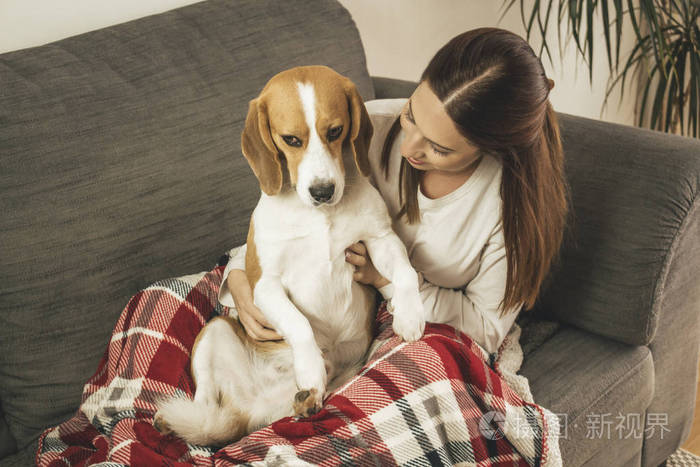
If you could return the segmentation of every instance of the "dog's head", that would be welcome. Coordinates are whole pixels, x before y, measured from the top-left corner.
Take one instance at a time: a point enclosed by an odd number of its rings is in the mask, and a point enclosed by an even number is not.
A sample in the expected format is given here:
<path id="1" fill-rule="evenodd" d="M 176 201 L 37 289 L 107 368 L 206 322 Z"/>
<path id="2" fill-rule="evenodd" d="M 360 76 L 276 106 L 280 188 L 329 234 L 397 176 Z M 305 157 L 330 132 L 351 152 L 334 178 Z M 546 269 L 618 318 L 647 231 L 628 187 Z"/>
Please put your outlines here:
<path id="1" fill-rule="evenodd" d="M 345 185 L 345 170 L 342 154 L 344 145 L 350 146 L 357 167 L 363 176 L 369 175 L 368 151 L 373 129 L 364 104 L 354 84 L 347 78 L 324 66 L 293 67 L 272 77 L 257 98 L 251 101 L 242 136 L 242 151 L 258 179 L 263 192 L 268 195 L 276 195 L 281 191 L 283 183 L 283 166 L 287 170 L 292 185 L 303 202 L 311 206 L 335 204 L 341 199 Z"/>

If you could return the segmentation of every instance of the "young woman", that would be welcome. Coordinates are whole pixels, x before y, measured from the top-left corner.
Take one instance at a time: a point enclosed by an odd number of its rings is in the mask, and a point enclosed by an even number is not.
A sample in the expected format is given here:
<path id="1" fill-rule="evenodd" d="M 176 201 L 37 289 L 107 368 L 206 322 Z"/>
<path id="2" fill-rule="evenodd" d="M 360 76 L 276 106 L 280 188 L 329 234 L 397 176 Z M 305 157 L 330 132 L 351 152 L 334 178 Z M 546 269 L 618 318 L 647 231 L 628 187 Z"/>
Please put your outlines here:
<path id="1" fill-rule="evenodd" d="M 374 135 L 369 154 L 375 183 L 395 220 L 394 228 L 407 247 L 411 263 L 420 274 L 422 296 L 428 322 L 446 323 L 465 333 L 489 353 L 496 352 L 522 308 L 531 309 L 560 247 L 566 220 L 568 193 L 563 171 L 563 156 L 556 117 L 548 98 L 553 82 L 546 77 L 542 64 L 526 41 L 511 32 L 493 28 L 482 28 L 466 32 L 449 41 L 434 56 L 421 76 L 420 84 L 410 98 L 372 101 L 366 104 L 374 126 Z M 243 270 L 244 248 L 232 252 L 232 258 L 225 271 L 219 299 L 223 304 L 235 304 L 240 320 L 251 337 L 260 340 L 280 339 L 253 303 L 252 292 Z M 349 246 L 345 259 L 356 267 L 355 280 L 374 286 L 390 301 L 393 286 L 377 272 L 362 242 Z"/>

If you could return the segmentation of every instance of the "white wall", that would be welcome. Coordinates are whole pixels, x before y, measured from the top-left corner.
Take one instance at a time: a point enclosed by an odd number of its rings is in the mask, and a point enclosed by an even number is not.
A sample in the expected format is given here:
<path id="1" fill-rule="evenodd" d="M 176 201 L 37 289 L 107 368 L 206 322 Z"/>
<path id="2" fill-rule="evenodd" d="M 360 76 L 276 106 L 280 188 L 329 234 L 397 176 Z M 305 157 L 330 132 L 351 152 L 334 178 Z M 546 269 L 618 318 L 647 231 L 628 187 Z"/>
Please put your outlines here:
<path id="1" fill-rule="evenodd" d="M 438 49 L 453 37 L 468 30 L 480 27 L 498 27 L 510 30 L 525 37 L 526 33 L 520 18 L 519 2 L 498 22 L 503 13 L 501 0 L 339 0 L 351 13 L 357 25 L 365 48 L 370 74 L 412 80 L 418 80 L 424 68 Z M 598 28 L 599 43 L 601 47 L 594 56 L 594 71 L 592 88 L 589 82 L 589 75 L 584 61 L 577 55 L 573 42 L 565 50 L 561 61 L 557 45 L 552 49 L 553 66 L 545 55 L 542 60 L 548 76 L 556 82 L 550 97 L 555 109 L 563 112 L 632 125 L 634 118 L 634 99 L 626 99 L 618 109 L 619 91 L 612 94 L 605 111 L 601 116 L 601 105 L 604 101 L 606 85 L 609 74 L 602 33 Z M 548 43 L 556 44 L 556 27 L 551 27 L 553 33 Z M 632 36 L 623 41 L 623 52 Z M 532 45 L 539 48 L 539 44 L 533 35 Z"/>
<path id="2" fill-rule="evenodd" d="M 484 26 L 496 26 L 511 30 L 524 36 L 525 32 L 520 19 L 518 4 L 498 23 L 501 14 L 502 0 L 340 0 L 353 16 L 365 47 L 370 74 L 412 80 L 417 80 L 433 54 L 452 37 L 467 30 Z M 0 0 L 0 53 L 43 44 L 66 37 L 190 4 L 199 0 Z M 627 98 L 622 107 L 617 106 L 619 94 L 614 94 L 605 112 L 600 114 L 608 74 L 607 63 L 602 47 L 594 57 L 596 70 L 591 89 L 586 68 L 572 45 L 567 48 L 561 62 L 556 49 L 553 66 L 545 57 L 543 61 L 547 72 L 556 84 L 551 96 L 552 103 L 557 110 L 588 117 L 629 124 L 633 122 L 634 101 Z"/>
<path id="3" fill-rule="evenodd" d="M 141 17 L 155 14 L 197 2 L 202 0 L 0 0 L 0 53 L 40 45 L 89 31 L 124 22 Z"/>

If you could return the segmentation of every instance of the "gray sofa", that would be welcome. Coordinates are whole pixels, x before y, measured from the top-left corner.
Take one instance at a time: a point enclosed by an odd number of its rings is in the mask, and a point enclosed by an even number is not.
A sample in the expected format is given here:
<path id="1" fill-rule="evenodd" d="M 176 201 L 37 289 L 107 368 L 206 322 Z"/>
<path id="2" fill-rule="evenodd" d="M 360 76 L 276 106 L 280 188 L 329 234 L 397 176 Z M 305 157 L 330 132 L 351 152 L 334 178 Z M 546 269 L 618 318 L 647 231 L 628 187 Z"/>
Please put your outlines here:
<path id="1" fill-rule="evenodd" d="M 335 1 L 210 0 L 173 11 L 77 36 L 47 45 L 0 55 L 0 357 L 0 465 L 32 465 L 39 432 L 70 417 L 79 405 L 82 385 L 94 372 L 120 312 L 134 293 L 156 280 L 211 269 L 225 250 L 244 241 L 249 216 L 258 196 L 258 185 L 240 153 L 240 135 L 249 102 L 274 73 L 296 65 L 324 64 L 353 79 L 365 99 L 408 96 L 416 84 L 369 76 L 359 35 L 349 13 Z M 523 321 L 543 319 L 559 322 L 556 333 L 526 354 L 521 373 L 529 378 L 535 401 L 558 414 L 564 428 L 561 448 L 565 465 L 654 466 L 663 462 L 689 435 L 693 415 L 698 364 L 700 304 L 700 141 L 560 114 L 566 158 L 566 169 L 573 195 L 573 216 L 559 263 L 535 311 L 522 315 Z M 631 431 L 635 417 L 641 417 L 641 438 Z M 619 413 L 626 421 L 618 433 Z"/>

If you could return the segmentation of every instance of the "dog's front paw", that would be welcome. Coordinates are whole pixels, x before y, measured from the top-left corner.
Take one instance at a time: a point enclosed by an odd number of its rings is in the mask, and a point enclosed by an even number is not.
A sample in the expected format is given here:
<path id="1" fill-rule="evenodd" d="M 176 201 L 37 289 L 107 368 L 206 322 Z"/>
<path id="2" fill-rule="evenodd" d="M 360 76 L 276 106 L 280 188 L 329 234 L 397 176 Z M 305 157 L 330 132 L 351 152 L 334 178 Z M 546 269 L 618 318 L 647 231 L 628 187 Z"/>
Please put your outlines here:
<path id="1" fill-rule="evenodd" d="M 405 300 L 396 295 L 392 300 L 394 309 L 393 316 L 393 323 L 392 327 L 395 333 L 406 341 L 415 341 L 421 338 L 424 332 L 425 326 L 424 312 L 422 303 L 419 296 L 411 300 Z"/>
<path id="2" fill-rule="evenodd" d="M 322 406 L 323 400 L 323 393 L 319 393 L 316 389 L 313 388 L 308 390 L 301 390 L 296 393 L 293 406 L 295 415 L 303 417 L 308 417 L 319 412 Z"/>
<path id="3" fill-rule="evenodd" d="M 314 401 L 313 406 L 319 411 L 327 383 L 328 375 L 326 367 L 326 363 L 322 357 L 320 351 L 306 351 L 296 356 L 294 361 L 297 385 L 299 392 L 295 398 L 295 413 L 296 411 L 296 399 L 300 397 L 299 394 L 305 391 L 309 393 Z M 304 396 L 302 400 L 306 401 L 308 397 Z"/>

